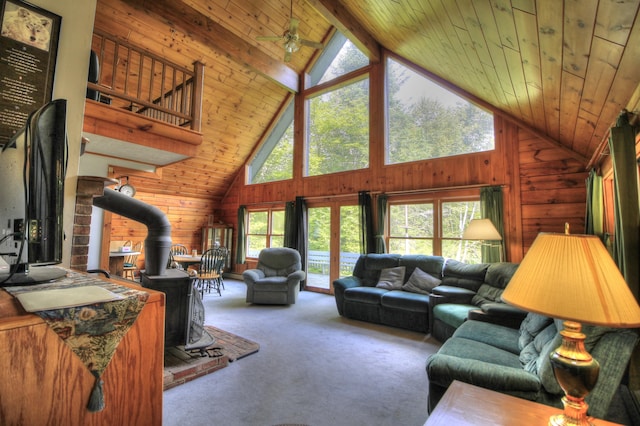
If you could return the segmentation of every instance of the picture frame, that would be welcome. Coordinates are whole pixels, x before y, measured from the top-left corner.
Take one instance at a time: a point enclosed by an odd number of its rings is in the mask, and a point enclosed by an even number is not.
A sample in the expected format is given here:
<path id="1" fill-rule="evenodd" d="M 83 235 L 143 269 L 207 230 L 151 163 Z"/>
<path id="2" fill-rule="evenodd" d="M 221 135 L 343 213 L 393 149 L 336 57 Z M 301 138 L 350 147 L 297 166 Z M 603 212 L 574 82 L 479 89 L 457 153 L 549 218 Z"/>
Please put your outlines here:
<path id="1" fill-rule="evenodd" d="M 20 0 L 1 0 L 1 7 L 0 13 L 0 147 L 8 144 L 21 133 L 29 114 L 52 100 L 53 85 L 57 55 L 61 17 L 44 9 Z"/>

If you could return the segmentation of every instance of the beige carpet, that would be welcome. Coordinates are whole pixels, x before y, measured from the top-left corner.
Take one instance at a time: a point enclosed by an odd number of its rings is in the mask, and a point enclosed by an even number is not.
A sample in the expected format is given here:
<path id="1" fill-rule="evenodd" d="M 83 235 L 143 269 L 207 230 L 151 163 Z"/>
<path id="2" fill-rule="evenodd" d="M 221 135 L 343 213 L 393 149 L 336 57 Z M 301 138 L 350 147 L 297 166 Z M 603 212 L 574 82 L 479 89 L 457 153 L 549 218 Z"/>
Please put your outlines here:
<path id="1" fill-rule="evenodd" d="M 259 344 L 231 333 L 225 331 L 212 326 L 204 325 L 208 332 L 216 339 L 215 343 L 207 348 L 204 353 L 200 351 L 185 351 L 183 346 L 166 348 L 164 356 L 164 373 L 163 388 L 166 390 L 211 373 L 227 366 L 229 363 L 255 353 L 259 350 Z"/>

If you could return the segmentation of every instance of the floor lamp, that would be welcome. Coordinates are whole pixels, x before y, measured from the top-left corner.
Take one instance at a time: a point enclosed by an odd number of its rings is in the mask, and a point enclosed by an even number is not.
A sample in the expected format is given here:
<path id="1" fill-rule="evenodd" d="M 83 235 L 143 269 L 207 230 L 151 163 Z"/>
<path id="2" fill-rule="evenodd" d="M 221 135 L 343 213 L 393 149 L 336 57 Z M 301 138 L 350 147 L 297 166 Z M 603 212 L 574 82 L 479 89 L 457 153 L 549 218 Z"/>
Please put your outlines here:
<path id="1" fill-rule="evenodd" d="M 485 241 L 502 241 L 502 237 L 495 227 L 490 219 L 485 218 L 483 219 L 472 219 L 467 227 L 464 231 L 462 237 L 463 240 L 480 240 L 485 242 L 489 247 L 493 247 L 492 243 L 488 245 Z M 498 243 L 499 251 L 499 259 L 501 263 L 503 260 L 503 256 L 502 243 Z"/>
<path id="2" fill-rule="evenodd" d="M 564 413 L 550 418 L 549 425 L 588 425 L 586 397 L 596 384 L 599 373 L 599 364 L 585 349 L 581 323 L 608 327 L 633 328 L 640 326 L 640 307 L 612 258 L 598 237 L 593 235 L 570 235 L 567 228 L 565 234 L 539 233 L 501 296 L 504 301 L 522 309 L 550 317 L 564 320 L 564 328 L 560 333 L 562 337 L 562 344 L 551 354 L 550 358 L 556 379 L 565 393 L 563 399 Z"/>

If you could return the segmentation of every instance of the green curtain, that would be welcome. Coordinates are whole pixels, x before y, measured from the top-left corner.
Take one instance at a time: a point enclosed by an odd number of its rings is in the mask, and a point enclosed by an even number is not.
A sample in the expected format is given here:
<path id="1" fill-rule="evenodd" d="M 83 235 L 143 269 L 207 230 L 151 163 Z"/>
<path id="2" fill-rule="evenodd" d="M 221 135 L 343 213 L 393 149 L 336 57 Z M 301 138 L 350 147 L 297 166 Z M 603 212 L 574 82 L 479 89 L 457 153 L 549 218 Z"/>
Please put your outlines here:
<path id="1" fill-rule="evenodd" d="M 307 271 L 307 266 L 306 268 L 308 247 L 307 240 L 308 231 L 307 220 L 308 210 L 304 197 L 298 196 L 295 201 L 295 211 L 296 233 L 296 246 L 293 248 L 297 249 L 301 256 L 302 270 Z M 306 279 L 300 281 L 300 289 L 304 289 L 306 285 Z"/>
<path id="2" fill-rule="evenodd" d="M 244 264 L 246 260 L 246 235 L 245 220 L 247 212 L 246 206 L 241 205 L 238 210 L 238 230 L 237 234 L 236 257 L 236 264 Z"/>
<path id="3" fill-rule="evenodd" d="M 638 170 L 635 149 L 635 129 L 629 124 L 626 111 L 619 116 L 615 127 L 612 127 L 610 132 L 609 147 L 613 165 L 614 175 L 614 210 L 615 226 L 613 248 L 613 257 L 636 299 L 640 300 L 640 259 L 640 211 L 637 186 Z"/>
<path id="4" fill-rule="evenodd" d="M 387 211 L 388 197 L 384 194 L 377 195 L 377 231 L 375 237 L 375 247 L 376 253 L 386 253 L 386 247 L 384 237 L 385 228 Z"/>
<path id="5" fill-rule="evenodd" d="M 490 219 L 499 233 L 503 236 L 503 240 L 499 241 L 487 241 L 488 244 L 481 247 L 482 258 L 482 262 L 489 263 L 504 261 L 506 256 L 501 259 L 501 253 L 506 253 L 504 243 L 503 205 L 502 190 L 500 186 L 482 187 L 480 193 L 481 217 Z"/>
<path id="6" fill-rule="evenodd" d="M 368 191 L 360 191 L 358 194 L 358 199 L 360 219 L 360 249 L 363 254 L 371 253 L 375 252 L 374 236 L 373 229 L 372 204 L 371 196 Z"/>
<path id="7" fill-rule="evenodd" d="M 597 175 L 596 170 L 592 168 L 586 180 L 586 189 L 587 193 L 585 223 L 585 233 L 591 235 L 598 235 L 604 243 L 604 233 L 603 228 L 604 212 L 603 189 L 603 182 L 602 177 Z"/>
<path id="8" fill-rule="evenodd" d="M 287 202 L 285 205 L 284 242 L 284 246 L 290 248 L 296 248 L 297 238 L 297 230 L 295 212 L 295 202 Z"/>

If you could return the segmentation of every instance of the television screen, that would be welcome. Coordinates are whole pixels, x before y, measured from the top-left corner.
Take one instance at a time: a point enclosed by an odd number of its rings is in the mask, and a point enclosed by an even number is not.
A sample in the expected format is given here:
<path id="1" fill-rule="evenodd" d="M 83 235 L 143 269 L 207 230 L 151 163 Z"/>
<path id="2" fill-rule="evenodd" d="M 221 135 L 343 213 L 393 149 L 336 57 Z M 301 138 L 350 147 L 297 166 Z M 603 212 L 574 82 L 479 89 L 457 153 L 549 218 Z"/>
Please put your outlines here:
<path id="1" fill-rule="evenodd" d="M 0 157 L 0 242 L 0 255 L 6 264 L 10 265 L 7 272 L 0 269 L 0 285 L 48 280 L 50 273 L 57 274 L 58 268 L 54 270 L 41 268 L 44 265 L 58 264 L 62 261 L 64 184 L 67 162 L 66 100 L 61 99 L 52 101 L 30 114 L 24 130 L 24 137 L 20 136 L 4 147 Z"/>

